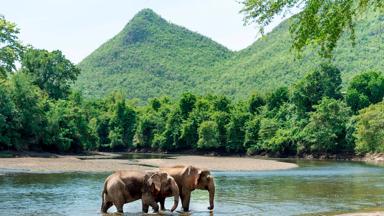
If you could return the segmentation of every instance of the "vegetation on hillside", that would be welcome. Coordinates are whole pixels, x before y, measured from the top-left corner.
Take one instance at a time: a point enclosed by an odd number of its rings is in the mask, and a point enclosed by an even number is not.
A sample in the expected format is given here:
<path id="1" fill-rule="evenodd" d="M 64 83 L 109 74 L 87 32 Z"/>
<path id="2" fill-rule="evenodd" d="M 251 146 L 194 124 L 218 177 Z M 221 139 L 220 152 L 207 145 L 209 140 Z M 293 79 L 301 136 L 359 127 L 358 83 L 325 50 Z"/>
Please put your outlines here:
<path id="1" fill-rule="evenodd" d="M 292 9 L 301 9 L 302 11 L 294 17 L 293 22 L 290 26 L 290 32 L 293 39 L 292 46 L 296 51 L 301 52 L 306 47 L 310 45 L 318 45 L 321 56 L 330 58 L 336 46 L 338 41 L 344 33 L 348 33 L 351 40 L 354 42 L 355 36 L 355 27 L 356 21 L 368 12 L 372 10 L 380 10 L 384 9 L 384 3 L 380 0 L 343 0 L 339 1 L 309 0 L 278 0 L 274 1 L 266 0 L 243 0 L 242 3 L 244 7 L 242 11 L 246 14 L 245 20 L 249 22 L 253 21 L 264 27 L 271 23 L 274 18 L 282 14 L 290 13 Z"/>
<path id="2" fill-rule="evenodd" d="M 203 36 L 176 25 L 170 23 L 166 21 L 149 9 L 144 9 L 137 14 L 124 28 L 121 32 L 101 46 L 81 62 L 78 66 L 82 69 L 82 73 L 76 85 L 85 95 L 101 97 L 115 90 L 121 90 L 130 98 L 137 97 L 145 100 L 152 97 L 163 95 L 169 95 L 173 97 L 180 96 L 181 92 L 197 90 L 196 86 L 202 86 L 204 81 L 210 78 L 209 74 L 205 73 L 207 69 L 213 67 L 218 63 L 232 55 L 230 50 Z"/>
<path id="3" fill-rule="evenodd" d="M 225 95 L 232 99 L 246 99 L 256 91 L 260 93 L 270 92 L 282 86 L 289 86 L 295 83 L 309 71 L 324 61 L 316 54 L 317 50 L 307 49 L 303 51 L 301 59 L 296 59 L 290 50 L 292 40 L 289 31 L 289 27 L 293 21 L 292 18 L 282 23 L 270 33 L 259 39 L 249 47 L 238 52 L 232 52 L 205 37 L 189 31 L 181 27 L 169 23 L 150 10 L 143 10 L 136 15 L 120 33 L 100 47 L 79 64 L 82 71 L 75 85 L 76 89 L 81 90 L 86 97 L 101 97 L 116 90 L 122 91 L 129 98 L 139 98 L 145 101 L 149 98 L 167 95 L 174 99 L 180 97 L 183 92 L 189 92 L 202 95 L 212 92 Z M 363 71 L 369 70 L 384 71 L 384 64 L 382 60 L 384 53 L 383 41 L 384 37 L 382 22 L 384 17 L 377 13 L 372 12 L 367 14 L 363 19 L 356 21 L 355 31 L 356 37 L 356 43 L 353 48 L 347 34 L 342 36 L 334 52 L 334 58 L 329 61 L 341 70 L 345 88 L 353 76 Z"/>

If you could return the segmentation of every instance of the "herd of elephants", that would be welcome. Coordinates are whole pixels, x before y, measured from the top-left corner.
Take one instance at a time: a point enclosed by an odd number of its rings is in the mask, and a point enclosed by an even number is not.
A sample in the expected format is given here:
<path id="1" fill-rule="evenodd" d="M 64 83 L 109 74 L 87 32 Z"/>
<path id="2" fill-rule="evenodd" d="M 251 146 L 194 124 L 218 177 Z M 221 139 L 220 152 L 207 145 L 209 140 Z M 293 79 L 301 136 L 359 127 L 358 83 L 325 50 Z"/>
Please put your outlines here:
<path id="1" fill-rule="evenodd" d="M 142 199 L 142 211 L 147 213 L 150 205 L 156 213 L 159 211 L 159 202 L 161 210 L 166 210 L 164 205 L 166 197 L 174 196 L 174 204 L 170 211 L 174 211 L 177 207 L 179 202 L 179 196 L 181 199 L 182 207 L 184 211 L 189 211 L 189 207 L 191 192 L 196 189 L 209 190 L 209 205 L 208 209 L 211 210 L 214 208 L 214 204 L 215 186 L 214 179 L 209 170 L 199 168 L 192 166 L 172 166 L 174 167 L 161 168 L 157 171 L 118 171 L 108 176 L 105 181 L 102 196 L 101 212 L 106 213 L 109 208 L 114 204 L 118 212 L 123 213 L 123 204 Z"/>

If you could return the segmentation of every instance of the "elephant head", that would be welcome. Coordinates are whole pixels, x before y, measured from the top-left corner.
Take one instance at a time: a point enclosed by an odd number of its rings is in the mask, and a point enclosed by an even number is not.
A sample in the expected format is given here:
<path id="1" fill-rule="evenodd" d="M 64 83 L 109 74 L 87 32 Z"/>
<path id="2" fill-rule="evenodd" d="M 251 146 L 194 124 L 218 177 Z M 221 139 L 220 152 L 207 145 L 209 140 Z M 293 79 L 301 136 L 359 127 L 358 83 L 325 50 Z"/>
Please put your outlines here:
<path id="1" fill-rule="evenodd" d="M 153 207 L 154 211 L 157 212 L 159 208 L 159 207 L 155 200 L 155 197 L 160 193 L 161 189 L 161 178 L 159 174 L 157 173 L 147 173 L 144 178 L 144 184 L 142 194 L 143 211 L 146 213 L 148 212 L 148 207 L 149 205 Z"/>
<path id="2" fill-rule="evenodd" d="M 168 194 L 172 194 L 174 197 L 174 203 L 172 208 L 171 209 L 172 212 L 177 208 L 179 200 L 179 189 L 176 182 L 173 177 L 169 175 L 165 172 L 159 172 L 159 173 L 161 177 L 161 189 L 160 193 L 164 194 L 163 195 L 163 196 L 167 196 Z"/>
<path id="3" fill-rule="evenodd" d="M 174 179 L 166 173 L 162 172 L 151 172 L 146 174 L 145 179 L 145 186 L 142 197 L 142 201 L 144 205 L 148 205 L 155 206 L 157 207 L 153 209 L 157 212 L 158 210 L 158 206 L 156 202 L 156 197 L 172 194 L 174 197 L 174 204 L 171 210 L 172 211 L 173 211 L 177 208 L 179 200 L 179 189 Z"/>
<path id="4" fill-rule="evenodd" d="M 210 205 L 207 209 L 211 210 L 214 208 L 214 204 L 215 186 L 214 179 L 209 170 L 203 169 L 199 169 L 195 167 L 191 166 L 186 167 L 186 168 L 184 172 L 184 176 L 188 179 L 189 179 L 188 183 L 190 188 L 193 189 L 209 190 L 209 201 Z"/>

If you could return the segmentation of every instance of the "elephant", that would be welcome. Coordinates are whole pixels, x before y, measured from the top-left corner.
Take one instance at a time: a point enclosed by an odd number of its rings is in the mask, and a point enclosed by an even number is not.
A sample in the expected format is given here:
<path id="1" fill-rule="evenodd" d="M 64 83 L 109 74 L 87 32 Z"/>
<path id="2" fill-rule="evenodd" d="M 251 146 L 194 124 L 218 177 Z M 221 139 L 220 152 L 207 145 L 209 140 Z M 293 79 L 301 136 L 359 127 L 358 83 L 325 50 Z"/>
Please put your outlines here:
<path id="1" fill-rule="evenodd" d="M 184 211 L 189 211 L 189 207 L 191 192 L 196 189 L 207 190 L 209 191 L 209 201 L 210 207 L 209 205 L 208 209 L 213 211 L 214 205 L 215 185 L 213 176 L 211 175 L 209 170 L 204 169 L 200 169 L 193 166 L 185 166 L 179 165 L 177 166 L 160 168 L 160 170 L 165 172 L 174 178 L 179 188 L 182 205 Z M 164 203 L 163 199 L 160 203 Z M 165 197 L 162 198 L 165 199 Z"/>
<path id="2" fill-rule="evenodd" d="M 106 213 L 109 208 L 114 204 L 119 213 L 123 213 L 123 204 L 131 202 L 141 199 L 142 201 L 142 212 L 148 213 L 149 205 L 153 208 L 155 212 L 158 212 L 159 206 L 155 200 L 160 196 L 174 196 L 174 204 L 171 210 L 172 212 L 177 208 L 179 200 L 179 190 L 175 181 L 171 176 L 164 172 L 155 172 L 133 171 L 117 171 L 106 178 L 102 194 L 102 199 L 101 212 Z"/>

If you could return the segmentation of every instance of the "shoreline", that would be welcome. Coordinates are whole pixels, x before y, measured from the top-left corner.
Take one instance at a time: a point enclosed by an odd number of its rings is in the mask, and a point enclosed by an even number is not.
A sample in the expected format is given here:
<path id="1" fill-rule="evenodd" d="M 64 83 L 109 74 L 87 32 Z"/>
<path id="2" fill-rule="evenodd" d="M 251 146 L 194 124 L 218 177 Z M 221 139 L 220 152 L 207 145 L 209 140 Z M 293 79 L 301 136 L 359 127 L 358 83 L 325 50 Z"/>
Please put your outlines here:
<path id="1" fill-rule="evenodd" d="M 260 171 L 271 170 L 290 169 L 298 167 L 295 163 L 281 162 L 271 159 L 262 159 L 250 157 L 218 156 L 182 155 L 172 155 L 164 154 L 165 158 L 151 158 L 128 159 L 118 158 L 122 154 L 97 152 L 91 155 L 59 155 L 47 153 L 32 153 L 15 157 L 0 158 L 0 173 L 51 173 L 74 172 L 113 172 L 117 170 L 153 170 L 159 167 L 164 167 L 178 165 L 193 165 L 202 168 L 206 168 L 213 171 Z"/>
<path id="2" fill-rule="evenodd" d="M 307 156 L 303 157 L 272 158 L 265 156 L 227 155 L 226 156 L 214 155 L 192 154 L 172 154 L 156 152 L 155 153 L 139 152 L 89 152 L 73 155 L 62 155 L 44 152 L 22 152 L 4 151 L 0 153 L 0 173 L 51 173 L 74 172 L 112 172 L 118 170 L 153 170 L 159 167 L 164 167 L 176 165 L 191 165 L 216 171 L 260 171 L 286 169 L 290 169 L 298 167 L 295 160 L 319 160 L 363 162 L 375 165 L 384 165 L 384 154 L 368 154 L 364 157 L 324 157 L 316 158 Z M 142 155 L 148 155 L 148 158 L 120 158 L 123 154 Z M 159 156 L 162 158 L 151 158 L 151 155 Z"/>

